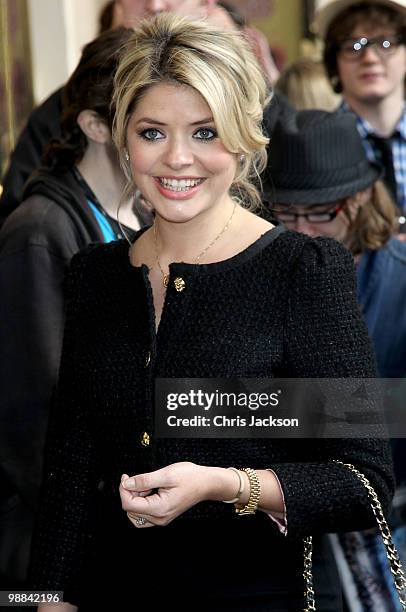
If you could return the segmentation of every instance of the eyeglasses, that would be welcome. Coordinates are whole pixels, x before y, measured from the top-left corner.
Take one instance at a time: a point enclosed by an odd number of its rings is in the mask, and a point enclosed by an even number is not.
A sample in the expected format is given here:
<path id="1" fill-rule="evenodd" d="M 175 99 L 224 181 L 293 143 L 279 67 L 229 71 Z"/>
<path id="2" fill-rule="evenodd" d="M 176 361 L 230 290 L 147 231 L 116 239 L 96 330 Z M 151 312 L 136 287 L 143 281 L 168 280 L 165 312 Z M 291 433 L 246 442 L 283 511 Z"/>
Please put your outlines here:
<path id="1" fill-rule="evenodd" d="M 400 45 L 404 44 L 404 41 L 402 37 L 393 35 L 394 36 L 389 36 L 371 39 L 364 37 L 357 39 L 350 39 L 342 41 L 339 45 L 339 52 L 342 57 L 348 60 L 356 61 L 360 59 L 366 49 L 371 45 L 381 58 L 389 57 L 395 53 Z"/>
<path id="2" fill-rule="evenodd" d="M 296 223 L 298 218 L 304 218 L 307 222 L 312 224 L 327 223 L 335 219 L 344 207 L 344 203 L 336 206 L 332 209 L 318 212 L 316 211 L 311 211 L 304 213 L 298 213 L 286 208 L 271 207 L 271 209 L 282 223 Z"/>

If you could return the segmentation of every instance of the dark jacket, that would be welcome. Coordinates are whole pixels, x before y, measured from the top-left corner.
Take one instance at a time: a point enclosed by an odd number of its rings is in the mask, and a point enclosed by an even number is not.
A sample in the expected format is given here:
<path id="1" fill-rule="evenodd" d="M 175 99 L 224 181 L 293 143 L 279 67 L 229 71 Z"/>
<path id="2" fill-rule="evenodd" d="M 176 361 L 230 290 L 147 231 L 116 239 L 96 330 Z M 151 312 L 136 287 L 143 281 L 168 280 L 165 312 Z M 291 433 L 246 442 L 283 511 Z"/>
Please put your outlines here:
<path id="1" fill-rule="evenodd" d="M 80 188 L 71 173 L 56 174 L 42 169 L 34 175 L 27 185 L 24 195 L 25 201 L 7 220 L 0 232 L 0 420 L 0 502 L 4 504 L 0 524 L 0 573 L 4 572 L 16 579 L 23 579 L 28 553 L 27 539 L 38 499 L 44 442 L 50 404 L 57 378 L 64 323 L 64 306 L 63 281 L 72 256 L 91 242 L 103 240 L 103 236 Z M 16 515 L 22 510 L 17 506 L 23 506 L 26 519 L 18 528 L 9 524 L 10 517 L 7 510 Z M 1 539 L 3 529 L 8 531 Z M 6 546 L 6 536 L 10 546 Z"/>
<path id="2" fill-rule="evenodd" d="M 40 167 L 43 154 L 47 145 L 52 138 L 59 138 L 61 134 L 61 128 L 60 121 L 62 109 L 62 101 L 63 87 L 52 94 L 39 106 L 29 116 L 27 123 L 19 138 L 15 148 L 11 155 L 9 165 L 2 182 L 3 186 L 3 191 L 0 198 L 0 228 L 8 215 L 22 202 L 24 186 L 32 172 Z"/>
<path id="3" fill-rule="evenodd" d="M 406 306 L 405 302 L 406 290 L 406 244 L 396 239 L 391 239 L 385 246 L 376 251 L 366 251 L 363 255 L 357 268 L 358 286 L 358 297 L 369 332 L 375 348 L 379 375 L 384 378 L 403 378 L 406 374 Z"/>
<path id="4" fill-rule="evenodd" d="M 376 251 L 368 251 L 364 253 L 357 268 L 358 286 L 358 298 L 375 350 L 379 375 L 383 378 L 405 378 L 406 372 L 406 244 L 396 239 L 391 239 L 385 246 Z M 406 485 L 406 441 L 402 438 L 396 438 L 391 440 L 393 450 L 395 471 L 398 484 Z"/>
<path id="5" fill-rule="evenodd" d="M 147 267 L 133 268 L 128 259 L 128 245 L 121 241 L 97 247 L 74 258 L 70 274 L 70 297 L 60 374 L 59 391 L 49 434 L 44 488 L 32 559 L 32 578 L 35 588 L 64 590 L 66 600 L 75 603 L 90 598 L 96 610 L 98 598 L 107 603 L 110 591 L 131 601 L 136 587 L 140 603 L 148 593 L 155 604 L 179 608 L 179 596 L 187 609 L 273 610 L 303 608 L 303 541 L 305 535 L 365 528 L 375 523 L 366 492 L 350 472 L 332 462 L 333 458 L 354 464 L 367 475 L 387 510 L 393 486 L 388 442 L 374 439 L 313 439 L 309 440 L 257 439 L 157 439 L 154 434 L 154 383 L 156 378 L 303 377 L 370 377 L 376 374 L 370 341 L 357 304 L 354 268 L 350 254 L 333 240 L 309 238 L 277 227 L 232 259 L 208 265 L 173 264 L 161 320 L 157 334 Z M 121 474 L 140 474 L 182 460 L 209 465 L 263 468 L 272 467 L 280 479 L 286 504 L 288 536 L 281 535 L 274 522 L 260 512 L 246 520 L 237 516 L 230 505 L 214 502 L 199 503 L 167 527 L 138 530 L 131 525 L 120 506 L 118 490 Z M 184 291 L 177 291 L 175 279 L 183 278 Z M 259 564 L 246 560 L 260 558 Z"/>

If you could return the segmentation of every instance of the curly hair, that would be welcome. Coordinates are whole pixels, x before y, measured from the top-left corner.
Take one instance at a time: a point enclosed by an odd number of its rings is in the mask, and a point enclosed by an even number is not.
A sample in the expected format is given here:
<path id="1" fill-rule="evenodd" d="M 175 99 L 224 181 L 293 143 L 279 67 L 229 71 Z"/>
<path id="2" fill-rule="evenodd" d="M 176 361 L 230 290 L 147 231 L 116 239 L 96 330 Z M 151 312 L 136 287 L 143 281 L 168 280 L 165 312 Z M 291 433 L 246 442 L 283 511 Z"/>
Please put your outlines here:
<path id="1" fill-rule="evenodd" d="M 371 196 L 359 209 L 354 219 L 352 219 L 346 205 L 343 212 L 347 217 L 349 221 L 349 225 L 346 245 L 354 256 L 361 254 L 366 250 L 377 250 L 384 246 L 389 239 L 398 231 L 398 211 L 386 187 L 382 181 L 378 180 L 373 184 Z"/>

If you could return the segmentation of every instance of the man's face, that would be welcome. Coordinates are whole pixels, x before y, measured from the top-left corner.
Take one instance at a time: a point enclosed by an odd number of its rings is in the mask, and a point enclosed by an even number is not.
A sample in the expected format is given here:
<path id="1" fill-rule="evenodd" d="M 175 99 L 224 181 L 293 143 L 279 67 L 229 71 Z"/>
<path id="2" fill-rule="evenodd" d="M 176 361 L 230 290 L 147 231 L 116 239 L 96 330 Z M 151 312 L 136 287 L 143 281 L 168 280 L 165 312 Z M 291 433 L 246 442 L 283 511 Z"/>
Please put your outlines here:
<path id="1" fill-rule="evenodd" d="M 272 208 L 273 213 L 288 229 L 314 237 L 323 236 L 329 237 L 341 242 L 345 243 L 349 227 L 348 217 L 344 213 L 344 209 L 350 207 L 350 200 L 348 197 L 348 201 L 343 200 L 327 204 L 303 205 L 294 204 L 290 205 L 275 204 Z"/>
<path id="2" fill-rule="evenodd" d="M 406 49 L 404 44 L 393 44 L 388 53 L 380 42 L 385 44 L 385 40 L 397 41 L 397 33 L 390 28 L 373 26 L 367 24 L 359 25 L 351 32 L 348 40 L 342 46 L 337 56 L 337 63 L 339 76 L 342 86 L 345 99 L 349 102 L 356 101 L 366 104 L 372 104 L 377 103 L 386 98 L 398 94 L 401 99 L 404 93 L 404 82 L 406 71 Z M 353 43 L 358 45 L 362 50 L 350 57 L 348 51 Z M 377 41 L 377 44 L 369 45 L 360 45 L 355 41 L 363 39 Z"/>
<path id="3" fill-rule="evenodd" d="M 127 27 L 135 27 L 137 24 L 137 22 L 144 18 L 146 9 L 146 0 L 115 0 L 118 7 L 118 11 L 117 12 L 120 17 L 121 21 L 120 25 Z"/>
<path id="4" fill-rule="evenodd" d="M 207 2 L 200 0 L 146 0 L 146 9 L 148 14 L 152 16 L 162 12 L 172 12 L 182 16 L 194 18 L 200 18 L 206 16 Z"/>
<path id="5" fill-rule="evenodd" d="M 121 7 L 123 15 L 123 25 L 129 27 L 133 27 L 138 21 L 144 17 L 151 17 L 162 12 L 172 12 L 179 15 L 196 19 L 207 17 L 207 10 L 209 6 L 215 4 L 215 0 L 117 0 Z"/>

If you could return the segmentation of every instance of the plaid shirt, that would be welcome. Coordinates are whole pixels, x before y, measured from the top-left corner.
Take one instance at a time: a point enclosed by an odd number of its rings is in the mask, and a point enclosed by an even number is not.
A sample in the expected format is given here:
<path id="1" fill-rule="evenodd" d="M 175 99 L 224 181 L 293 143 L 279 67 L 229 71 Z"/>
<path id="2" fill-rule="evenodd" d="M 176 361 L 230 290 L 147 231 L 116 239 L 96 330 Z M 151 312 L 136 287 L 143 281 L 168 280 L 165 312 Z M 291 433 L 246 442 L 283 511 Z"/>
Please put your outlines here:
<path id="1" fill-rule="evenodd" d="M 397 186 L 397 202 L 400 209 L 406 214 L 406 106 L 405 106 L 401 117 L 390 140 L 391 140 L 395 175 Z M 374 133 L 372 126 L 364 119 L 354 113 L 357 118 L 357 124 L 358 130 L 363 141 L 365 150 L 368 157 L 371 161 L 377 161 L 381 164 L 380 153 L 368 139 L 368 136 Z M 344 101 L 340 106 L 338 110 L 342 112 L 347 111 L 354 112 Z"/>

